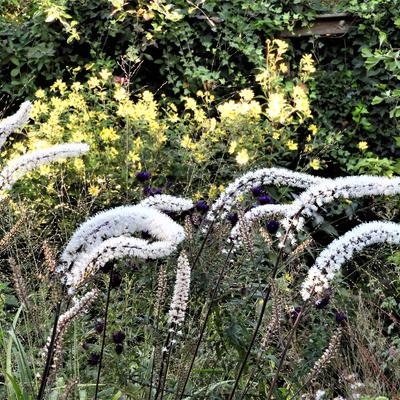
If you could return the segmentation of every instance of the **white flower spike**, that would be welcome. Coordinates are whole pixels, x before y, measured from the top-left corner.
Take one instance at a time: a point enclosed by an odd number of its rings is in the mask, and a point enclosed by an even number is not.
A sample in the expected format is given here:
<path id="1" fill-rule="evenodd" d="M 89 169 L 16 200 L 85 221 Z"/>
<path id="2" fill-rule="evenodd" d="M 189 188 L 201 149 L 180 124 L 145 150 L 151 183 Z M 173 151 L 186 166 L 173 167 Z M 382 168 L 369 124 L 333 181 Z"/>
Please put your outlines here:
<path id="1" fill-rule="evenodd" d="M 30 114 L 32 107 L 32 102 L 27 101 L 22 103 L 18 111 L 14 114 L 0 121 L 0 150 L 4 143 L 10 134 L 21 128 L 28 122 Z"/>

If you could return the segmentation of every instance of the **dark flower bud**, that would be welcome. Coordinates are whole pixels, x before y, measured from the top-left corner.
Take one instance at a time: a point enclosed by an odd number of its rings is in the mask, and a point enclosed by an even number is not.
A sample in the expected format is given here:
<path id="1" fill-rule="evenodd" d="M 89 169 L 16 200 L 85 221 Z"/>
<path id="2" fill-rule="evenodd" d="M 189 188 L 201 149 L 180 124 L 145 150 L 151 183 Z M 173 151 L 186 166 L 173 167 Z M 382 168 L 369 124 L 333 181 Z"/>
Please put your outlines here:
<path id="1" fill-rule="evenodd" d="M 137 172 L 135 176 L 136 176 L 136 179 L 140 182 L 144 182 L 150 179 L 151 179 L 151 174 L 147 171 L 139 171 L 141 172 Z"/>
<path id="2" fill-rule="evenodd" d="M 103 265 L 100 269 L 102 273 L 108 274 L 112 269 L 114 265 L 114 262 L 113 261 L 109 261 Z"/>
<path id="3" fill-rule="evenodd" d="M 273 234 L 277 232 L 279 228 L 280 225 L 278 221 L 272 220 L 267 222 L 266 227 L 269 233 Z"/>
<path id="4" fill-rule="evenodd" d="M 321 309 L 328 305 L 330 301 L 330 297 L 328 296 L 326 296 L 322 298 L 317 300 L 314 304 L 317 309 Z"/>
<path id="5" fill-rule="evenodd" d="M 202 200 L 200 200 L 196 202 L 195 206 L 198 211 L 203 212 L 207 212 L 209 209 L 209 207 L 206 201 Z"/>
<path id="6" fill-rule="evenodd" d="M 339 323 L 339 324 L 348 320 L 347 316 L 342 312 L 336 312 L 335 317 L 336 322 Z"/>
<path id="7" fill-rule="evenodd" d="M 87 361 L 88 365 L 94 366 L 98 364 L 100 361 L 100 355 L 96 353 L 91 353 Z"/>
<path id="8" fill-rule="evenodd" d="M 143 239 L 150 239 L 151 237 L 151 236 L 147 231 L 143 231 L 142 233 L 141 231 L 141 235 Z"/>
<path id="9" fill-rule="evenodd" d="M 114 343 L 119 344 L 123 342 L 125 338 L 125 334 L 121 331 L 117 331 L 112 334 L 112 338 L 114 342 Z"/>
<path id="10" fill-rule="evenodd" d="M 258 202 L 262 205 L 269 204 L 273 204 L 274 202 L 274 201 L 270 196 L 266 195 L 262 195 L 257 198 Z"/>
<path id="11" fill-rule="evenodd" d="M 293 322 L 295 322 L 301 310 L 301 307 L 297 307 L 290 310 L 290 318 L 291 318 Z"/>
<path id="12" fill-rule="evenodd" d="M 101 334 L 103 332 L 104 328 L 104 322 L 100 320 L 97 320 L 95 323 L 94 328 L 96 332 L 96 333 Z"/>
<path id="13" fill-rule="evenodd" d="M 147 196 L 153 196 L 157 194 L 162 194 L 162 189 L 160 188 L 154 188 L 149 186 L 145 186 L 143 190 L 144 194 Z"/>
<path id="14" fill-rule="evenodd" d="M 115 350 L 116 354 L 120 355 L 121 353 L 122 355 L 123 349 L 124 348 L 122 344 L 119 343 L 115 345 Z"/>
<path id="15" fill-rule="evenodd" d="M 132 261 L 127 261 L 125 265 L 126 268 L 132 271 L 139 271 L 140 269 L 139 265 L 135 263 Z"/>
<path id="16" fill-rule="evenodd" d="M 236 212 L 232 212 L 227 215 L 227 219 L 231 224 L 233 227 L 238 221 L 238 214 Z"/>
<path id="17" fill-rule="evenodd" d="M 82 345 L 82 348 L 87 351 L 88 349 L 89 351 L 90 346 L 90 342 L 89 344 L 86 340 Z"/>
<path id="18" fill-rule="evenodd" d="M 111 275 L 110 282 L 111 289 L 112 288 L 116 288 L 120 286 L 122 282 L 122 278 L 121 274 L 117 271 L 113 271 Z"/>
<path id="19" fill-rule="evenodd" d="M 251 189 L 251 191 L 254 197 L 258 197 L 262 195 L 264 192 L 263 187 L 261 186 L 256 186 Z"/>

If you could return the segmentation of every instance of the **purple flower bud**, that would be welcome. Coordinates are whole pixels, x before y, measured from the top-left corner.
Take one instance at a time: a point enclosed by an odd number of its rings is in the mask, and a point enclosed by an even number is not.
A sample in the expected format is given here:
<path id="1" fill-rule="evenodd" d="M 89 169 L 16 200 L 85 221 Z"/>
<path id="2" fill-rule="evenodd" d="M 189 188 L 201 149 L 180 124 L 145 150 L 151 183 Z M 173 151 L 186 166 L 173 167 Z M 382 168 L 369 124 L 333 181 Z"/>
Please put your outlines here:
<path id="1" fill-rule="evenodd" d="M 151 236 L 147 231 L 143 231 L 142 233 L 141 231 L 141 235 L 142 239 L 145 239 L 146 240 L 151 238 Z"/>
<path id="2" fill-rule="evenodd" d="M 123 349 L 124 348 L 122 344 L 116 344 L 115 346 L 115 350 L 116 354 L 120 355 L 121 353 L 122 355 Z"/>
<path id="3" fill-rule="evenodd" d="M 264 191 L 262 186 L 256 186 L 251 189 L 251 191 L 254 197 L 258 197 L 263 195 Z"/>
<path id="4" fill-rule="evenodd" d="M 149 186 L 145 186 L 143 190 L 143 193 L 147 196 L 153 196 L 157 194 L 162 194 L 162 189 L 160 188 L 154 188 Z"/>
<path id="5" fill-rule="evenodd" d="M 203 212 L 207 212 L 209 209 L 209 207 L 206 201 L 202 200 L 200 200 L 196 202 L 195 206 L 198 211 Z"/>
<path id="6" fill-rule="evenodd" d="M 317 300 L 314 304 L 317 309 L 321 309 L 328 305 L 330 301 L 330 297 L 328 296 L 326 296 L 322 298 Z"/>
<path id="7" fill-rule="evenodd" d="M 89 344 L 86 340 L 82 345 L 82 348 L 85 350 L 89 350 L 90 346 L 90 342 Z"/>
<path id="8" fill-rule="evenodd" d="M 114 343 L 119 344 L 123 343 L 125 336 L 124 332 L 120 331 L 116 331 L 112 334 L 112 338 L 114 342 Z"/>
<path id="9" fill-rule="evenodd" d="M 345 321 L 347 321 L 347 316 L 342 312 L 336 312 L 335 317 L 335 319 L 337 323 L 341 323 Z"/>
<path id="10" fill-rule="evenodd" d="M 111 277 L 111 279 L 110 284 L 111 288 L 116 288 L 120 286 L 122 282 L 122 278 L 121 274 L 117 271 L 113 271 Z"/>
<path id="11" fill-rule="evenodd" d="M 290 318 L 291 318 L 293 322 L 295 322 L 301 310 L 301 307 L 297 307 L 290 310 Z"/>
<path id="12" fill-rule="evenodd" d="M 91 353 L 87 361 L 88 364 L 92 366 L 93 366 L 97 365 L 100 361 L 100 355 L 96 353 Z"/>
<path id="13" fill-rule="evenodd" d="M 150 179 L 151 179 L 151 174 L 147 171 L 139 171 L 141 172 L 137 172 L 135 176 L 136 176 L 136 179 L 140 182 L 144 182 Z"/>
<path id="14" fill-rule="evenodd" d="M 258 202 L 262 205 L 269 204 L 274 204 L 274 200 L 268 195 L 262 195 L 257 198 Z"/>
<path id="15" fill-rule="evenodd" d="M 109 261 L 103 265 L 100 269 L 100 271 L 106 274 L 108 274 L 112 269 L 114 265 L 114 262 L 113 261 Z"/>
<path id="16" fill-rule="evenodd" d="M 278 221 L 272 220 L 267 222 L 266 227 L 269 233 L 273 234 L 277 232 L 279 228 L 280 225 Z"/>
<path id="17" fill-rule="evenodd" d="M 227 219 L 231 224 L 233 227 L 238 221 L 238 214 L 236 212 L 232 212 L 227 215 Z"/>
<path id="18" fill-rule="evenodd" d="M 96 332 L 96 333 L 101 334 L 103 332 L 104 328 L 104 322 L 101 320 L 97 320 L 95 323 L 94 328 Z"/>

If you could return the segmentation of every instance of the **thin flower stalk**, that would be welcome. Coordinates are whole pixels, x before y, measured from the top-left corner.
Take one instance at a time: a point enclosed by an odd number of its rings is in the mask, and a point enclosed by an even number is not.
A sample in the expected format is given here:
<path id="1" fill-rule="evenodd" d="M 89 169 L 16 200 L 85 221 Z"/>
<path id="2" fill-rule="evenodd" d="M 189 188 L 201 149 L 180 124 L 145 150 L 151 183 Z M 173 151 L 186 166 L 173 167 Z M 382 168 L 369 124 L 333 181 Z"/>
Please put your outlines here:
<path id="1" fill-rule="evenodd" d="M 96 299 L 98 295 L 98 289 L 93 289 L 85 294 L 84 296 L 79 299 L 74 299 L 75 303 L 72 307 L 62 314 L 60 316 L 58 319 L 54 341 L 54 350 L 53 360 L 54 362 L 53 367 L 54 369 L 61 354 L 62 348 L 63 339 L 66 331 L 70 325 L 73 320 L 79 316 L 85 313 L 92 302 Z M 51 337 L 49 336 L 43 353 L 43 357 L 46 358 L 50 349 L 51 341 Z"/>
<path id="2" fill-rule="evenodd" d="M 25 279 L 23 277 L 22 272 L 20 267 L 14 258 L 9 258 L 9 264 L 11 268 L 13 276 L 14 282 L 15 290 L 20 301 L 24 306 L 29 313 L 32 309 L 29 299 L 28 290 Z"/>
<path id="3" fill-rule="evenodd" d="M 22 225 L 25 221 L 25 217 L 22 217 L 14 224 L 10 231 L 6 233 L 0 241 L 0 251 L 13 239 L 20 229 Z"/>
<path id="4" fill-rule="evenodd" d="M 341 338 L 343 334 L 343 326 L 338 326 L 331 338 L 327 347 L 321 357 L 314 363 L 313 367 L 309 373 L 308 373 L 306 381 L 308 383 L 317 377 L 323 370 L 327 368 L 337 354 L 339 347 Z"/>

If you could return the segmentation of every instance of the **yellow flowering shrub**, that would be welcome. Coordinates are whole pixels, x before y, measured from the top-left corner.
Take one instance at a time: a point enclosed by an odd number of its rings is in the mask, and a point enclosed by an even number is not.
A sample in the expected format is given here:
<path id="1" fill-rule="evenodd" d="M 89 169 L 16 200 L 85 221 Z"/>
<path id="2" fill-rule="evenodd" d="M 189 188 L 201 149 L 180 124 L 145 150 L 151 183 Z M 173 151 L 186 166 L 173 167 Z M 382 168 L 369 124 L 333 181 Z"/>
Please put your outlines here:
<path id="1" fill-rule="evenodd" d="M 165 188 L 172 179 L 179 188 L 201 193 L 205 196 L 215 195 L 218 186 L 237 174 L 237 170 L 265 166 L 291 166 L 295 159 L 300 159 L 305 169 L 316 170 L 325 166 L 320 160 L 318 141 L 318 128 L 313 121 L 307 83 L 311 81 L 315 69 L 312 57 L 308 54 L 303 56 L 297 69 L 284 59 L 289 45 L 283 40 L 268 40 L 266 48 L 266 66 L 254 76 L 258 86 L 242 89 L 224 101 L 216 103 L 213 93 L 207 90 L 199 90 L 194 97 L 184 96 L 179 100 L 172 101 L 162 94 L 157 96 L 148 90 L 132 94 L 126 80 L 115 79 L 110 70 L 89 65 L 85 69 L 88 74 L 86 81 L 76 81 L 69 84 L 58 78 L 48 90 L 40 89 L 36 92 L 29 135 L 15 148 L 18 153 L 38 146 L 39 141 L 45 145 L 67 141 L 80 141 L 90 143 L 91 151 L 84 161 L 67 162 L 65 182 L 72 187 L 76 187 L 76 175 L 80 176 L 87 196 L 107 204 L 118 198 L 142 197 L 143 185 L 139 185 L 135 177 L 140 170 L 147 170 L 154 176 L 149 184 Z M 60 166 L 52 166 L 40 175 L 50 189 L 54 170 Z M 298 71 L 289 75 L 287 70 Z"/>

